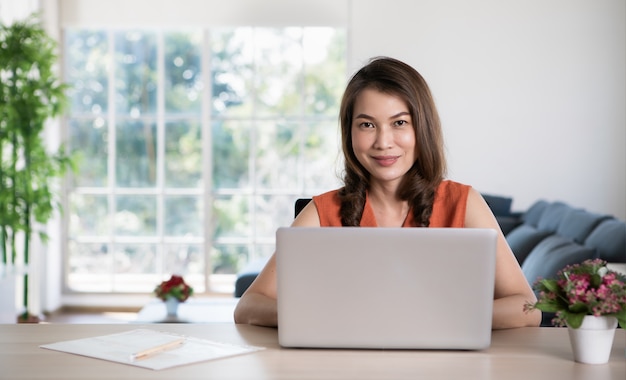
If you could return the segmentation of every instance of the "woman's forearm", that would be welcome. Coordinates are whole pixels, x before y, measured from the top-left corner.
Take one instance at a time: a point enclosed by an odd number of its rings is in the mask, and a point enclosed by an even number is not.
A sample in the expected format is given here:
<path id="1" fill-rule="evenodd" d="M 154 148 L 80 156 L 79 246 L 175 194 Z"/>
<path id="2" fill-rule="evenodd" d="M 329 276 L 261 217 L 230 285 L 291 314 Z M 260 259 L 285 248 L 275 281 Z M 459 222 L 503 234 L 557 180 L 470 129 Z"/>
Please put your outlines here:
<path id="1" fill-rule="evenodd" d="M 523 307 L 526 302 L 532 300 L 523 295 L 512 295 L 494 300 L 493 310 L 492 329 L 502 329 L 524 327 L 535 327 L 540 325 L 541 321 L 541 312 L 538 310 L 527 312 L 523 311 Z"/>
<path id="2" fill-rule="evenodd" d="M 277 300 L 259 293 L 250 292 L 246 292 L 241 298 L 235 309 L 234 316 L 235 323 L 247 324 L 272 327 L 277 327 Z"/>

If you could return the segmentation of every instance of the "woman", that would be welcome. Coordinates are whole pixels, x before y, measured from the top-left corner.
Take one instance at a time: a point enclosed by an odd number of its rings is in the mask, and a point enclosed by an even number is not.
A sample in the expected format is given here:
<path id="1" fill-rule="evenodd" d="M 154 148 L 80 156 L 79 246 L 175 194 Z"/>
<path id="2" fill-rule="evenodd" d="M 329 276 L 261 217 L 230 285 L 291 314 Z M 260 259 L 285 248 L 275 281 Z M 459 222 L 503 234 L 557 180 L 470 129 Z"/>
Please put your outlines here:
<path id="1" fill-rule="evenodd" d="M 434 102 L 427 84 L 418 72 L 408 65 L 392 58 L 380 57 L 372 60 L 352 77 L 348 84 L 341 103 L 340 114 L 342 145 L 345 161 L 344 187 L 315 197 L 294 220 L 292 226 L 310 226 L 451 227 L 490 228 L 498 231 L 494 301 L 492 327 L 498 329 L 540 325 L 541 312 L 524 313 L 523 305 L 536 299 L 505 239 L 492 213 L 480 193 L 468 186 L 444 179 L 446 169 L 441 126 Z M 240 300 L 234 314 L 235 322 L 269 326 L 277 326 L 276 293 L 276 263 L 274 255 Z"/>

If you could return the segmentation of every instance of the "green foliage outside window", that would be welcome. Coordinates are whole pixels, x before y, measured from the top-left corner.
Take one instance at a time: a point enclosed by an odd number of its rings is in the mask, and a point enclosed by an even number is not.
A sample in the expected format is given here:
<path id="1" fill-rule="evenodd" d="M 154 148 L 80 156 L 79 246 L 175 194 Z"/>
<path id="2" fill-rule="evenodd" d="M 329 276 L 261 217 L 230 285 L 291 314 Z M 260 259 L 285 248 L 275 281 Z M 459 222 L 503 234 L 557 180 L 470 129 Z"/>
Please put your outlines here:
<path id="1" fill-rule="evenodd" d="M 84 156 L 79 175 L 73 179 L 70 191 L 71 224 L 69 228 L 69 289 L 83 289 L 80 281 L 94 281 L 96 277 L 88 275 L 95 267 L 112 275 L 100 277 L 103 283 L 133 276 L 144 277 L 147 289 L 167 271 L 177 267 L 200 293 L 206 290 L 205 279 L 214 274 L 233 276 L 248 260 L 271 254 L 275 229 L 290 222 L 295 198 L 329 189 L 336 180 L 335 169 L 338 104 L 345 81 L 345 31 L 332 28 L 239 28 L 151 30 L 100 30 L 66 29 L 64 38 L 67 52 L 65 79 L 72 84 L 69 119 L 70 148 Z M 132 244 L 151 246 L 157 265 L 128 265 L 138 259 Z M 114 284 L 100 287 L 102 291 L 119 288 Z"/>

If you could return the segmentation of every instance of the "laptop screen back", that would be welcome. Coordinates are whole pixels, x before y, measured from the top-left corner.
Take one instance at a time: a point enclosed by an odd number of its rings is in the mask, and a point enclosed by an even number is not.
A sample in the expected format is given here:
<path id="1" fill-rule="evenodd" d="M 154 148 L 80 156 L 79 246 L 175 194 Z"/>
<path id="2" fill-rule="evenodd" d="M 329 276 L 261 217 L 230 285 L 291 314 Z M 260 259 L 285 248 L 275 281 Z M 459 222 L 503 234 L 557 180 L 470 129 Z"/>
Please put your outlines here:
<path id="1" fill-rule="evenodd" d="M 319 228 L 297 227 L 293 228 L 280 228 L 277 232 L 277 291 L 279 334 L 279 345 L 286 347 L 425 349 L 482 349 L 490 346 L 495 270 L 496 232 L 488 229 L 418 228 Z"/>

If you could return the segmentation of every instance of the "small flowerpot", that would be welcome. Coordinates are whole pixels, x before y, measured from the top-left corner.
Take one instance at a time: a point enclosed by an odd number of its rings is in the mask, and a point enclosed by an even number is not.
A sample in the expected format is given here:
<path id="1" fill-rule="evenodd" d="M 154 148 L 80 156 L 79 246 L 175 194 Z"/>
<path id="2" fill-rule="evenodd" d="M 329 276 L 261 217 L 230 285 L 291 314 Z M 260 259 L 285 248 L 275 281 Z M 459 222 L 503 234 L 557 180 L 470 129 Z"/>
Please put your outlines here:
<path id="1" fill-rule="evenodd" d="M 576 329 L 568 327 L 569 335 L 573 351 L 575 361 L 580 363 L 593 364 L 602 364 L 608 362 L 611 352 L 617 324 L 617 318 L 610 316 L 600 316 L 598 317 L 589 315 L 584 317 L 582 325 Z"/>
<path id="2" fill-rule="evenodd" d="M 166 308 L 168 317 L 175 317 L 177 316 L 178 308 L 180 301 L 175 298 L 171 297 L 169 297 L 164 301 Z"/>

